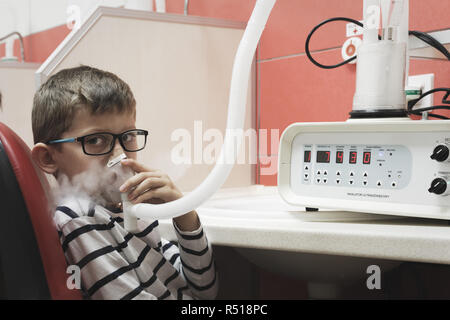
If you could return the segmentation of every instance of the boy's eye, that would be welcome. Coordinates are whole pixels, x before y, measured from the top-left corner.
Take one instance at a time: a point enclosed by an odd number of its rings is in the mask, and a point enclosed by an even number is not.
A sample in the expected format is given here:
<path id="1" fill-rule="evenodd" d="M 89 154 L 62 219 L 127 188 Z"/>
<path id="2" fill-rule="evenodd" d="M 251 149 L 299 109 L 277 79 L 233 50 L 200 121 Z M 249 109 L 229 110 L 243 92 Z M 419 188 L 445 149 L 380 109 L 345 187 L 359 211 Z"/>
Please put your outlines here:
<path id="1" fill-rule="evenodd" d="M 136 135 L 138 134 L 134 133 L 128 133 L 124 135 L 123 134 L 122 140 L 123 138 L 123 142 L 130 142 L 135 140 L 136 139 Z"/>
<path id="2" fill-rule="evenodd" d="M 85 143 L 91 145 L 102 145 L 106 143 L 107 141 L 106 137 L 102 136 L 103 135 L 99 135 L 97 136 L 93 136 L 86 138 Z"/>

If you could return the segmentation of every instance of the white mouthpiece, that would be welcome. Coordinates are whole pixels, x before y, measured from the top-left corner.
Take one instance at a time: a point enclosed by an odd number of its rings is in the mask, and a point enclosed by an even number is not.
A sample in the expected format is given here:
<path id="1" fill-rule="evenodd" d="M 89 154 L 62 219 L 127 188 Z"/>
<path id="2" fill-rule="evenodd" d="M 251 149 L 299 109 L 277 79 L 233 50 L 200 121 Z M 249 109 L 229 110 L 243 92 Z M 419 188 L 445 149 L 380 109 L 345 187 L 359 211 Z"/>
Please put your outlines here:
<path id="1" fill-rule="evenodd" d="M 122 154 L 115 158 L 111 160 L 107 163 L 107 167 L 109 168 L 116 165 L 116 164 L 120 163 L 120 161 L 127 158 L 125 154 L 122 153 Z"/>
<path id="2" fill-rule="evenodd" d="M 122 203 L 122 206 L 124 214 L 124 226 L 127 231 L 132 232 L 137 232 L 138 230 L 137 221 L 137 217 L 129 213 L 130 211 L 129 209 L 132 204 L 129 202 L 128 197 L 129 192 L 121 193 L 120 195 Z M 123 175 L 123 178 L 127 178 L 132 177 L 133 173 L 131 169 L 122 167 L 120 164 L 121 160 L 128 158 L 124 153 L 115 158 L 111 160 L 107 163 L 107 168 L 111 168 L 119 164 L 119 167 L 114 168 L 113 170 L 119 170 L 120 174 Z"/>

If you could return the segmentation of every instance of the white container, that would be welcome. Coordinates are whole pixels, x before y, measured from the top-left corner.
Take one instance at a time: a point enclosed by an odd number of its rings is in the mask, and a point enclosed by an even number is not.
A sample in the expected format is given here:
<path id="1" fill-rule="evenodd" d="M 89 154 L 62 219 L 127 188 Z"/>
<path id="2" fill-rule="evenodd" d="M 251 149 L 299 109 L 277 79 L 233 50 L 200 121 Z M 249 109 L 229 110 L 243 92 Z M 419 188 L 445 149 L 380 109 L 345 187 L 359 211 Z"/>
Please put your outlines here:
<path id="1" fill-rule="evenodd" d="M 406 47 L 405 43 L 399 43 L 388 40 L 382 40 L 372 43 L 363 43 L 359 46 L 357 54 L 356 87 L 353 103 L 353 111 L 363 112 L 390 111 L 405 110 L 406 104 L 406 99 L 404 91 L 405 85 Z"/>

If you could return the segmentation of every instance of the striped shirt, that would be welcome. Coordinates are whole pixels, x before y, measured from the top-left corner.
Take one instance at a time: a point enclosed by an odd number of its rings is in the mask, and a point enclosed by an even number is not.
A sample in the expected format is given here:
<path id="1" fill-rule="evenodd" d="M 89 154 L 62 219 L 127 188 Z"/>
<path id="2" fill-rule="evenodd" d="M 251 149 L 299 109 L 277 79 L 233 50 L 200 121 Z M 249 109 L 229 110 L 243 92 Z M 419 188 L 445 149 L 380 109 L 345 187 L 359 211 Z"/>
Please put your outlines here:
<path id="1" fill-rule="evenodd" d="M 158 221 L 148 222 L 138 221 L 140 229 L 138 233 L 130 233 L 123 228 L 123 213 L 115 214 L 105 208 L 87 200 L 71 198 L 66 200 L 57 207 L 54 218 L 60 237 L 63 249 L 68 263 L 79 267 L 81 272 L 81 285 L 84 295 L 92 299 L 214 299 L 218 289 L 218 283 L 212 251 L 202 227 L 192 232 L 180 231 L 174 222 L 178 245 L 161 238 L 158 229 Z"/>

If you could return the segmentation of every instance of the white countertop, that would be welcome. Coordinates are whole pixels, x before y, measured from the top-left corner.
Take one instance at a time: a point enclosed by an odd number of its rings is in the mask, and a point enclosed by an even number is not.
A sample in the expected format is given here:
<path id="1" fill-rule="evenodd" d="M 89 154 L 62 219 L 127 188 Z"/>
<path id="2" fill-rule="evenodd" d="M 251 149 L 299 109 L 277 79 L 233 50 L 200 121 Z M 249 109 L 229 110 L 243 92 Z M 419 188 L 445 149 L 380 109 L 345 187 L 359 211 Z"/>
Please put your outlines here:
<path id="1" fill-rule="evenodd" d="M 197 210 L 210 243 L 217 245 L 311 253 L 387 259 L 392 260 L 450 264 L 450 226 L 448 221 L 429 219 L 409 218 L 337 211 L 304 212 L 304 208 L 299 208 L 288 205 L 280 198 L 275 187 L 252 186 L 247 188 L 222 189 Z M 160 220 L 160 231 L 163 237 L 170 240 L 176 240 L 171 220 Z"/>

